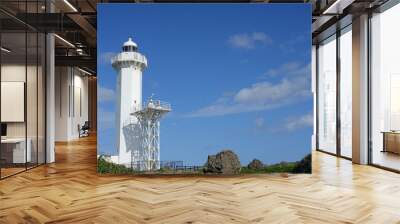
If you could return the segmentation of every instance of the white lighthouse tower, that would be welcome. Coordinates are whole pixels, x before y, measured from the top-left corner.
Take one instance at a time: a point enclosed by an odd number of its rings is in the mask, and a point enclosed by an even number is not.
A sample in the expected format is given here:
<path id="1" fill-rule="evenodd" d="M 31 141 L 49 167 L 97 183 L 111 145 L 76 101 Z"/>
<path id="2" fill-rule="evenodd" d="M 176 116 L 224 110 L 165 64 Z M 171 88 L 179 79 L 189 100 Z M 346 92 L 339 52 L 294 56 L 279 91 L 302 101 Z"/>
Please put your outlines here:
<path id="1" fill-rule="evenodd" d="M 132 110 L 140 110 L 142 105 L 142 72 L 147 66 L 147 61 L 146 57 L 137 51 L 137 45 L 130 37 L 123 45 L 121 54 L 120 53 L 111 59 L 112 65 L 118 73 L 117 75 L 116 102 L 116 122 L 117 137 L 118 159 L 118 164 L 126 164 L 131 163 L 131 148 L 128 146 L 134 144 L 130 140 L 130 134 L 123 128 L 130 123 L 135 121 L 135 119 L 131 117 Z"/>
<path id="2" fill-rule="evenodd" d="M 116 162 L 114 157 L 113 162 L 119 163 L 136 170 L 143 171 L 155 170 L 160 169 L 160 119 L 167 113 L 171 111 L 171 104 L 155 100 L 151 97 L 148 102 L 142 105 L 142 72 L 147 66 L 147 61 L 146 57 L 137 51 L 137 44 L 133 42 L 130 37 L 124 44 L 122 48 L 122 52 L 111 59 L 112 65 L 118 73 L 117 75 L 116 124 L 118 157 Z"/>

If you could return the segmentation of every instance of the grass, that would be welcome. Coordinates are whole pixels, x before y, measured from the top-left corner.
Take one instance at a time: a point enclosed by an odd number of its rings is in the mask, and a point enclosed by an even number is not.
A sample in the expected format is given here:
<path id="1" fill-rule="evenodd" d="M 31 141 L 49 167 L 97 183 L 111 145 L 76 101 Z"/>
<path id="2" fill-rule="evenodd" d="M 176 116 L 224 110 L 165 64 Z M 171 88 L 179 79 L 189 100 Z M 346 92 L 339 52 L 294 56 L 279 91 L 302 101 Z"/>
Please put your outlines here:
<path id="1" fill-rule="evenodd" d="M 264 168 L 258 169 L 251 169 L 247 167 L 242 167 L 240 173 L 241 174 L 276 173 L 311 173 L 311 154 L 309 154 L 300 161 L 296 162 L 279 163 L 265 166 Z M 191 174 L 202 175 L 204 174 L 202 170 L 190 171 L 176 171 L 168 169 L 162 169 L 149 172 L 140 172 L 127 167 L 109 162 L 104 159 L 101 155 L 98 159 L 98 165 L 97 169 L 99 173 L 104 174 L 108 173 L 109 174 Z"/>
<path id="2" fill-rule="evenodd" d="M 169 169 L 162 168 L 158 170 L 150 171 L 139 171 L 129 168 L 128 168 L 123 165 L 116 164 L 111 162 L 109 162 L 101 156 L 98 158 L 97 169 L 98 173 L 103 174 L 194 174 L 198 175 L 203 174 L 202 169 L 200 170 L 192 171 L 188 171 L 180 170 L 176 171 Z"/>
<path id="3" fill-rule="evenodd" d="M 97 169 L 98 173 L 105 174 L 105 173 L 118 174 L 129 174 L 135 172 L 130 168 L 128 168 L 123 165 L 119 165 L 106 161 L 101 155 L 98 159 Z"/>
<path id="4" fill-rule="evenodd" d="M 247 174 L 266 173 L 293 173 L 295 168 L 297 164 L 296 162 L 292 162 L 290 163 L 280 163 L 267 166 L 261 169 L 251 169 L 247 167 L 242 167 L 240 173 L 243 174 Z"/>
<path id="5" fill-rule="evenodd" d="M 279 163 L 270 165 L 265 167 L 261 169 L 251 169 L 247 167 L 242 167 L 241 172 L 242 174 L 246 174 L 267 173 L 311 173 L 311 170 L 312 158 L 311 154 L 309 154 L 299 161 L 295 162 L 287 162 L 289 163 L 283 162 Z"/>

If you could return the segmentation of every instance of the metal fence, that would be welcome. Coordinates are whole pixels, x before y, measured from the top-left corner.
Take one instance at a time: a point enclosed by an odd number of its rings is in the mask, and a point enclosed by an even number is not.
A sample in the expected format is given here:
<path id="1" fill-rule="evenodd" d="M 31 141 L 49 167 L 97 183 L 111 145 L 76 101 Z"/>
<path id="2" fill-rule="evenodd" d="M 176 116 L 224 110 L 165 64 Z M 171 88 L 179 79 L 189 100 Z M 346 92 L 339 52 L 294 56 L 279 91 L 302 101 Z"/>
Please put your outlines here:
<path id="1" fill-rule="evenodd" d="M 187 173 L 198 172 L 202 171 L 203 167 L 204 166 L 189 165 L 185 165 L 183 161 L 150 161 L 152 162 L 146 161 L 137 161 L 127 164 L 123 164 L 127 167 L 131 168 L 133 173 L 134 172 L 144 173 L 148 172 L 151 173 L 178 173 L 176 172 L 183 173 Z M 149 166 L 152 169 L 148 169 Z M 146 167 L 146 169 L 143 168 Z"/>
<path id="2" fill-rule="evenodd" d="M 183 166 L 183 161 L 160 161 L 160 168 L 163 169 L 177 169 L 177 167 L 179 167 Z"/>

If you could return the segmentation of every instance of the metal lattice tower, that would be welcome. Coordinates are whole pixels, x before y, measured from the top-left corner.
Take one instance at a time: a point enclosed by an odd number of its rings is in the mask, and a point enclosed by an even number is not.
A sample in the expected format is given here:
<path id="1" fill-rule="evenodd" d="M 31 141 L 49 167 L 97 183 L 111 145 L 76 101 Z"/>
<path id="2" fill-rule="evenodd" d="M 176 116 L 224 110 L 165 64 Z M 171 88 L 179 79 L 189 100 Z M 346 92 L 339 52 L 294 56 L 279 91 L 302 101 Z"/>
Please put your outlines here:
<path id="1" fill-rule="evenodd" d="M 167 113 L 171 111 L 171 104 L 164 102 L 150 98 L 147 104 L 146 104 L 139 110 L 134 110 L 131 114 L 133 118 L 132 121 L 132 127 L 136 129 L 135 133 L 137 133 L 137 143 L 135 149 L 132 150 L 132 167 L 137 170 L 143 171 L 156 170 L 160 168 L 160 119 Z"/>

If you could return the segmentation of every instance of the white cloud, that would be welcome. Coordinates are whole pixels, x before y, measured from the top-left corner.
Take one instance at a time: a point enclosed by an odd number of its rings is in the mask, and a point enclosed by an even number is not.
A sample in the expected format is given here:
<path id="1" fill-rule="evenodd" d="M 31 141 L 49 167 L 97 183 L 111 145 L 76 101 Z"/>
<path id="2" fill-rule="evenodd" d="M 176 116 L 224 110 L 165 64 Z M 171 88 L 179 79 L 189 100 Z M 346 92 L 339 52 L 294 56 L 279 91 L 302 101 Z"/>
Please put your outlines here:
<path id="1" fill-rule="evenodd" d="M 112 89 L 107 88 L 99 86 L 98 93 L 98 100 L 99 102 L 114 101 L 115 99 L 115 91 Z"/>
<path id="2" fill-rule="evenodd" d="M 100 58 L 100 63 L 105 64 L 111 64 L 111 58 L 115 56 L 118 53 L 112 52 L 105 52 L 101 54 L 99 60 Z"/>
<path id="3" fill-rule="evenodd" d="M 266 34 L 262 32 L 254 32 L 252 33 L 247 33 L 235 34 L 229 37 L 228 39 L 228 43 L 232 46 L 238 48 L 251 49 L 255 48 L 257 44 L 263 44 L 263 45 L 272 43 L 272 39 Z"/>
<path id="4" fill-rule="evenodd" d="M 263 127 L 264 125 L 264 121 L 265 123 L 264 118 L 260 117 L 257 117 L 254 121 L 256 127 L 259 128 Z"/>
<path id="5" fill-rule="evenodd" d="M 251 36 L 254 41 L 259 41 L 263 43 L 271 43 L 272 41 L 272 40 L 269 36 L 262 32 L 253 32 Z"/>
<path id="6" fill-rule="evenodd" d="M 302 65 L 301 63 L 297 62 L 287 62 L 289 63 L 282 64 L 280 67 L 276 68 L 269 69 L 264 75 L 263 78 L 274 77 L 279 75 L 288 76 L 305 75 L 310 74 L 311 70 L 311 68 L 310 64 L 306 65 Z"/>
<path id="7" fill-rule="evenodd" d="M 292 117 L 287 119 L 284 125 L 285 129 L 289 131 L 293 131 L 304 127 L 308 127 L 313 126 L 313 120 L 314 122 L 313 114 L 311 113 L 298 117 Z"/>
<path id="8" fill-rule="evenodd" d="M 284 79 L 278 83 L 262 82 L 253 84 L 252 86 L 240 90 L 231 98 L 223 97 L 219 98 L 215 103 L 200 109 L 188 116 L 192 117 L 197 117 L 218 116 L 230 114 L 235 114 L 244 112 L 261 111 L 279 107 L 301 100 L 309 95 L 308 80 L 303 78 L 298 78 L 294 79 Z"/>
<path id="9" fill-rule="evenodd" d="M 188 115 L 188 117 L 198 117 L 217 116 L 247 112 L 270 110 L 276 108 L 301 101 L 311 96 L 310 91 L 310 80 L 309 69 L 303 69 L 304 66 L 286 66 L 281 67 L 294 68 L 299 68 L 297 69 L 283 69 L 286 73 L 282 74 L 283 78 L 277 82 L 264 81 L 255 83 L 248 87 L 243 88 L 229 95 L 224 94 L 213 103 L 198 110 Z"/>
<path id="10" fill-rule="evenodd" d="M 305 88 L 307 85 L 307 79 L 300 77 L 299 78 L 289 79 L 282 79 L 280 83 L 261 82 L 253 84 L 251 87 L 241 89 L 235 96 L 234 99 L 235 102 L 248 104 L 249 103 L 254 103 L 261 104 L 267 102 L 272 102 L 281 100 L 291 96 L 291 97 L 302 96 L 308 94 Z"/>

